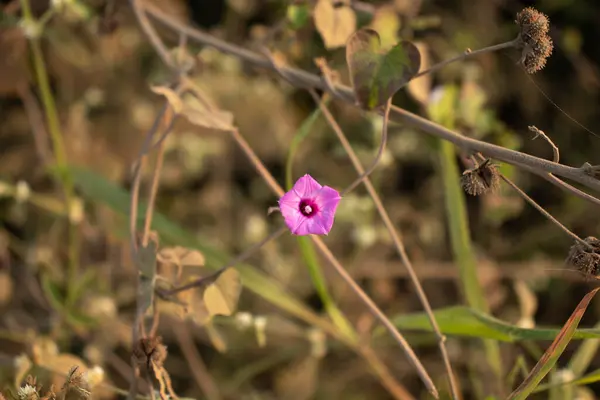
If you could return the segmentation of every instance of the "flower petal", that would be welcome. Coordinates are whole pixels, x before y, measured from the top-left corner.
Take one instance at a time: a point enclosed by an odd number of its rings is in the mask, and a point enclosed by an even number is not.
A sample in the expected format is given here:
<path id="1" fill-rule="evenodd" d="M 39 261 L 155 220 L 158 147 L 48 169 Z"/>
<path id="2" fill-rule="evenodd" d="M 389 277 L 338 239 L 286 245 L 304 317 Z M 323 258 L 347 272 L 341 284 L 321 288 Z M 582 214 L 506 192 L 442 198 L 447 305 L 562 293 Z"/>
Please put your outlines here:
<path id="1" fill-rule="evenodd" d="M 335 214 L 338 205 L 341 199 L 341 197 L 338 191 L 332 188 L 327 186 L 323 186 L 314 196 L 314 200 L 317 205 L 321 211 L 326 211 L 332 214 Z"/>
<path id="2" fill-rule="evenodd" d="M 313 178 L 308 174 L 307 174 L 297 180 L 292 189 L 300 198 L 306 198 L 313 197 L 316 192 L 323 187 Z"/>

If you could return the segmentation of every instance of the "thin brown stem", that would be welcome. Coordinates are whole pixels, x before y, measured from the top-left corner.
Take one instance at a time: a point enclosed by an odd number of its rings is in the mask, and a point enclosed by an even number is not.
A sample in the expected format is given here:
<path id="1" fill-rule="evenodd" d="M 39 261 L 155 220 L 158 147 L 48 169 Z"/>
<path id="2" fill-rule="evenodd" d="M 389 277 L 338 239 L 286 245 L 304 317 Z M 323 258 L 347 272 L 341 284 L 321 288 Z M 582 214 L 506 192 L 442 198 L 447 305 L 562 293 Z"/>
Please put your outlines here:
<path id="1" fill-rule="evenodd" d="M 572 238 L 577 241 L 590 248 L 594 248 L 578 236 L 561 223 L 522 190 L 511 180 L 504 175 L 500 173 L 500 178 L 505 182 L 512 188 L 531 205 L 543 215 L 550 221 L 558 227 L 564 232 Z"/>
<path id="2" fill-rule="evenodd" d="M 551 147 L 553 151 L 553 162 L 558 163 L 560 158 L 559 148 L 555 145 L 551 139 L 541 130 L 534 126 L 529 126 L 528 128 L 531 132 L 535 133 L 535 137 L 531 140 L 534 140 L 538 138 L 538 137 L 542 137 Z"/>
<path id="3" fill-rule="evenodd" d="M 564 232 L 572 238 L 587 247 L 592 248 L 592 246 L 586 242 L 577 235 L 570 230 L 554 217 L 534 200 L 521 189 L 513 182 L 503 174 L 499 173 L 500 178 L 506 183 L 522 197 L 526 201 L 543 215 L 550 221 L 558 227 Z M 485 163 L 486 159 L 480 154 L 478 154 L 479 160 Z"/>
<path id="4" fill-rule="evenodd" d="M 350 192 L 354 189 L 370 175 L 374 171 L 382 157 L 384 153 L 387 142 L 388 134 L 389 113 L 391 108 L 391 97 L 386 103 L 383 113 L 383 117 L 382 136 L 380 145 L 376 156 L 372 163 L 366 171 L 363 171 L 360 176 L 345 189 L 340 193 L 342 197 Z"/>
<path id="5" fill-rule="evenodd" d="M 468 49 L 461 54 L 449 59 L 443 61 L 430 67 L 427 69 L 422 71 L 415 75 L 412 79 L 416 79 L 422 76 L 436 71 L 444 67 L 449 64 L 469 58 L 480 54 L 492 52 L 511 47 L 516 47 L 520 43 L 520 39 L 519 38 L 503 43 L 498 44 L 472 51 L 473 50 Z"/>
<path id="6" fill-rule="evenodd" d="M 144 227 L 142 240 L 142 244 L 144 247 L 148 245 L 149 236 L 152 220 L 155 202 L 160 179 L 160 172 L 161 172 L 164 159 L 164 153 L 165 149 L 164 142 L 161 141 L 161 143 L 158 148 L 150 192 L 148 196 L 148 203 L 146 209 Z M 163 135 L 165 137 L 170 133 L 174 124 L 176 118 L 173 114 L 173 110 L 171 109 L 167 111 L 166 119 L 170 122 L 168 122 Z"/>
<path id="7" fill-rule="evenodd" d="M 450 142 L 466 151 L 479 151 L 491 158 L 515 165 L 526 165 L 539 172 L 548 172 L 575 181 L 592 189 L 600 192 L 600 180 L 587 175 L 582 168 L 563 165 L 524 153 L 467 137 L 417 115 L 400 108 L 392 106 L 390 113 L 390 120 L 411 125 L 431 135 Z M 255 66 L 273 70 L 276 69 L 268 57 L 224 41 L 191 27 L 183 25 L 154 6 L 148 3 L 144 5 L 149 16 L 176 31 L 187 35 L 189 39 L 212 47 L 220 51 L 237 57 Z M 310 87 L 325 90 L 329 90 L 322 77 L 298 69 L 281 66 L 280 70 L 284 71 L 286 78 L 299 87 Z M 337 84 L 331 94 L 337 98 L 355 105 L 355 96 L 351 88 Z"/>
<path id="8" fill-rule="evenodd" d="M 407 341 L 387 317 L 355 281 L 339 262 L 321 239 L 317 236 L 311 236 L 312 240 L 336 271 L 350 287 L 367 307 L 372 314 L 379 320 L 396 340 L 405 353 L 429 392 L 436 398 L 439 398 L 438 392 L 429 375 Z M 259 173 L 276 195 L 280 197 L 284 194 L 283 188 L 278 184 L 259 158 L 241 135 L 236 128 L 231 132 L 234 139 Z"/>
<path id="9" fill-rule="evenodd" d="M 363 182 L 377 209 L 393 241 L 395 247 L 401 259 L 414 286 L 421 303 L 427 315 L 433 330 L 438 340 L 438 345 L 449 379 L 450 386 L 452 394 L 455 399 L 460 399 L 460 393 L 445 344 L 445 337 L 442 333 L 436 320 L 428 299 L 412 264 L 409 258 L 399 233 L 395 228 L 375 188 L 369 178 L 365 176 Z M 310 94 L 341 143 L 349 157 L 356 171 L 363 176 L 365 175 L 365 170 L 343 131 L 325 104 L 318 96 L 314 90 L 309 90 Z"/>
<path id="10" fill-rule="evenodd" d="M 232 260 L 218 269 L 210 275 L 202 277 L 179 287 L 175 288 L 159 293 L 161 296 L 166 298 L 187 290 L 204 286 L 209 284 L 212 282 L 227 269 L 245 260 L 261 248 L 267 243 L 278 238 L 287 231 L 287 227 L 284 226 L 277 230 L 267 237 L 251 246 Z"/>
<path id="11" fill-rule="evenodd" d="M 173 68 L 175 65 L 172 59 L 171 55 L 147 17 L 142 1 L 145 0 L 130 0 L 130 3 L 135 15 L 144 33 L 164 63 L 169 67 Z"/>

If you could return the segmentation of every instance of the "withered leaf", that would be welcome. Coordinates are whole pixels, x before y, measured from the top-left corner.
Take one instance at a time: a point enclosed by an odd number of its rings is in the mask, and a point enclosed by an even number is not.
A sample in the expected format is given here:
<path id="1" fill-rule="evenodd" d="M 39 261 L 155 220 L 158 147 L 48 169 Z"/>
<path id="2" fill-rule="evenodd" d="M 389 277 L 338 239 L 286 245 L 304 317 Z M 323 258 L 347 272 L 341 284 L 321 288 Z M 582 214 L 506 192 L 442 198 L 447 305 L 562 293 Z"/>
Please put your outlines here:
<path id="1" fill-rule="evenodd" d="M 222 315 L 229 316 L 233 314 L 237 306 L 242 286 L 239 274 L 234 268 L 229 268 L 222 273 L 221 273 L 214 283 L 210 284 L 206 289 L 203 296 L 206 307 L 211 315 Z"/>
<path id="2" fill-rule="evenodd" d="M 326 48 L 331 49 L 344 46 L 349 37 L 356 30 L 356 16 L 354 11 L 348 3 L 337 4 L 334 6 L 333 0 L 319 0 L 314 9 L 314 19 L 315 25 L 322 38 Z"/>
<path id="3" fill-rule="evenodd" d="M 179 246 L 167 247 L 160 250 L 157 256 L 159 261 L 163 263 L 170 263 L 179 266 L 184 266 L 201 267 L 205 265 L 205 257 L 200 251 Z"/>

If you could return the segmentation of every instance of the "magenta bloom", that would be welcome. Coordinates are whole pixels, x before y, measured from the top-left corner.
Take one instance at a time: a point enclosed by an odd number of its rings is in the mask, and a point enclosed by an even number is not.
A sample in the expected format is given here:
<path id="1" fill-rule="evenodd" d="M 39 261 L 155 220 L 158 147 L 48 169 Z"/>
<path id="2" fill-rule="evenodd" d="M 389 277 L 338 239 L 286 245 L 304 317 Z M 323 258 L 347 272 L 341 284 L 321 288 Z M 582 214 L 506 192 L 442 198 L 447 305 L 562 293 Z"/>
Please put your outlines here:
<path id="1" fill-rule="evenodd" d="M 286 224 L 294 235 L 307 235 L 311 234 L 320 235 L 327 235 L 330 231 L 332 227 L 336 210 L 341 198 L 339 192 L 332 188 L 327 186 L 321 186 L 314 178 L 307 174 L 298 179 L 291 190 L 283 195 L 279 201 L 280 210 L 285 220 Z"/>

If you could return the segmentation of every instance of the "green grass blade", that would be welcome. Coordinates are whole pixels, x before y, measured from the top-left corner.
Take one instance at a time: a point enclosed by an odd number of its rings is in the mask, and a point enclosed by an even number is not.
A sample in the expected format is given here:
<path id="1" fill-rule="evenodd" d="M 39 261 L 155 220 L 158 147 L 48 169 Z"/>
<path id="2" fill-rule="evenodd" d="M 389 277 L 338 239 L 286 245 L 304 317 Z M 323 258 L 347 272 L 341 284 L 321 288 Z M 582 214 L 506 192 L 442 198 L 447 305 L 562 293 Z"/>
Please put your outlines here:
<path id="1" fill-rule="evenodd" d="M 482 312 L 465 306 L 455 306 L 446 308 L 435 310 L 434 315 L 443 334 L 450 336 L 473 337 L 508 342 L 542 340 L 553 340 L 561 330 L 557 328 L 539 328 L 531 329 L 523 328 L 513 325 Z M 422 312 L 419 313 L 399 315 L 391 319 L 395 326 L 402 330 L 413 330 L 433 332 L 426 314 Z M 577 329 L 573 335 L 573 339 L 578 340 L 594 338 L 600 338 L 600 329 Z M 375 332 L 378 336 L 384 332 L 380 326 Z"/>
<path id="2" fill-rule="evenodd" d="M 314 287 L 326 311 L 331 319 L 341 332 L 352 341 L 357 337 L 352 326 L 345 317 L 329 293 L 323 272 L 311 240 L 306 237 L 298 237 L 297 240 L 303 259 L 307 267 Z M 286 162 L 285 173 L 287 190 L 291 189 L 293 185 L 293 161 L 300 144 L 307 138 L 313 127 L 316 121 L 321 114 L 320 108 L 316 108 L 305 120 L 297 131 L 292 140 Z M 330 101 L 327 97 L 325 104 Z"/>
<path id="3" fill-rule="evenodd" d="M 318 326 L 331 333 L 337 331 L 330 322 L 320 317 L 304 304 L 289 294 L 275 281 L 257 269 L 245 263 L 241 263 L 235 266 L 240 273 L 244 286 L 254 293 L 282 309 L 312 325 Z M 87 198 L 96 203 L 105 205 L 114 211 L 124 216 L 129 215 L 129 193 L 125 190 L 92 171 L 84 168 L 76 167 L 70 167 L 77 188 Z M 220 251 L 204 244 L 205 240 L 189 233 L 159 212 L 155 212 L 151 229 L 158 231 L 162 243 L 175 244 L 199 250 L 204 254 L 208 268 L 214 269 L 218 268 L 228 261 L 231 257 Z M 140 204 L 139 222 L 142 222 L 145 206 Z"/>
<path id="4" fill-rule="evenodd" d="M 540 359 L 526 378 L 516 390 L 510 395 L 508 399 L 513 400 L 524 400 L 533 392 L 542 380 L 554 366 L 573 337 L 577 327 L 589 304 L 600 288 L 598 287 L 586 294 L 575 309 L 553 342 Z"/>

